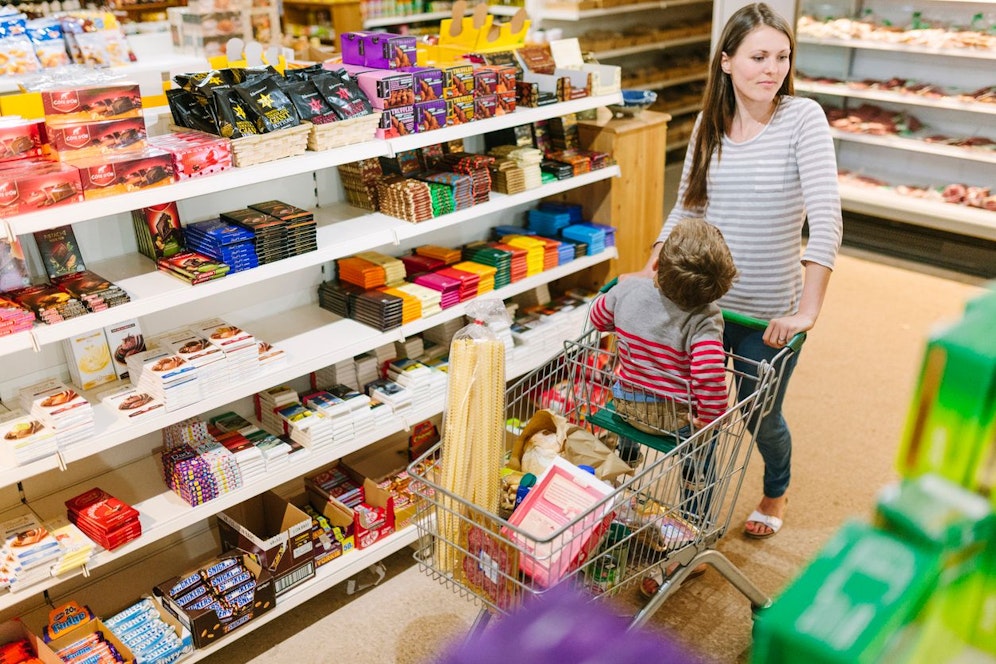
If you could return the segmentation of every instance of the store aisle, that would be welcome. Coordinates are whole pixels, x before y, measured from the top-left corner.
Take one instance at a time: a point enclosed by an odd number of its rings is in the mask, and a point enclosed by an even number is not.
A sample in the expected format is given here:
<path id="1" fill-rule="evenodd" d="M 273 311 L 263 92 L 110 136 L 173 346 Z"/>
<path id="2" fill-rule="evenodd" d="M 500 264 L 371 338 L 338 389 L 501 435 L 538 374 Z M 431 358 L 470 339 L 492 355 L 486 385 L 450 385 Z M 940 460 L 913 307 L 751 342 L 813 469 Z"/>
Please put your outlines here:
<path id="1" fill-rule="evenodd" d="M 846 250 L 841 256 L 816 333 L 809 337 L 785 408 L 795 436 L 794 475 L 785 527 L 776 537 L 765 541 L 747 540 L 740 535 L 743 520 L 759 499 L 761 463 L 754 458 L 729 532 L 719 547 L 766 592 L 776 593 L 847 518 L 867 519 L 877 491 L 895 477 L 894 459 L 928 332 L 939 321 L 956 317 L 979 286 L 966 280 L 883 262 L 879 258 Z M 358 664 L 424 664 L 468 629 L 477 611 L 471 604 L 419 573 L 406 550 L 389 559 L 390 579 L 349 602 L 342 585 L 244 638 L 206 661 L 212 664 L 306 664 L 347 659 Z M 713 571 L 683 587 L 654 618 L 649 627 L 681 642 L 707 662 L 743 662 L 749 658 L 751 623 L 749 604 Z"/>

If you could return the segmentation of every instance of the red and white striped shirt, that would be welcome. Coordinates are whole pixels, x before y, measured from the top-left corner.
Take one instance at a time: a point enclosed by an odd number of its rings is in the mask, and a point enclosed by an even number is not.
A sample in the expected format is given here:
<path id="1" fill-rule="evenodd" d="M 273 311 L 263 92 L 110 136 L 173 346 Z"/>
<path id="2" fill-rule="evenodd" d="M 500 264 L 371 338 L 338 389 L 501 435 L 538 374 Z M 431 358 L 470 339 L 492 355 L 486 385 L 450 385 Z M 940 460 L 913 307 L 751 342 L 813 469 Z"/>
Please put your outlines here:
<path id="1" fill-rule="evenodd" d="M 722 312 L 717 304 L 712 303 L 691 311 L 684 311 L 661 293 L 649 278 L 632 277 L 621 282 L 593 303 L 590 315 L 592 324 L 600 331 L 615 331 L 617 338 L 617 372 L 626 390 L 634 388 L 685 402 L 690 396 L 695 416 L 708 423 L 720 416 L 728 408 L 728 393 L 725 368 L 726 360 L 722 342 L 723 328 Z"/>

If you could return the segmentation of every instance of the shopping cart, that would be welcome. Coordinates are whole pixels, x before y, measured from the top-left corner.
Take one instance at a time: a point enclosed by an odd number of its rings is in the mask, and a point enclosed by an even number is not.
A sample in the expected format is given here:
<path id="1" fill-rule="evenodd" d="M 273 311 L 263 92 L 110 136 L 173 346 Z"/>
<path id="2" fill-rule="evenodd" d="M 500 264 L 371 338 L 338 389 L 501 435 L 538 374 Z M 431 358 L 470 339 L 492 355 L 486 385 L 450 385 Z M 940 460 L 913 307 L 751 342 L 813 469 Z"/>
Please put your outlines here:
<path id="1" fill-rule="evenodd" d="M 522 427 L 541 409 L 554 411 L 608 444 L 637 444 L 640 451 L 632 472 L 616 482 L 608 495 L 542 537 L 445 489 L 438 483 L 432 461 L 441 450 L 438 444 L 408 467 L 419 499 L 415 521 L 420 535 L 415 556 L 424 572 L 483 605 L 475 631 L 494 613 L 508 613 L 528 597 L 542 594 L 560 582 L 583 588 L 591 598 L 632 598 L 643 577 L 658 567 L 663 582 L 635 613 L 630 627 L 643 625 L 699 564 L 708 564 L 718 571 L 758 609 L 766 607 L 771 600 L 715 547 L 728 528 L 747 467 L 757 425 L 771 407 L 785 360 L 800 349 L 806 335 L 797 335 L 769 364 L 727 354 L 726 370 L 729 407 L 707 426 L 697 429 L 692 421 L 676 432 L 673 420 L 681 420 L 691 402 L 691 387 L 676 376 L 673 383 L 682 387 L 664 399 L 623 381 L 618 376 L 612 338 L 587 326 L 581 337 L 565 343 L 564 351 L 509 386 L 506 392 L 507 450 L 511 450 Z M 726 319 L 763 330 L 766 322 L 724 312 Z M 621 401 L 642 403 L 644 407 L 617 412 Z"/>

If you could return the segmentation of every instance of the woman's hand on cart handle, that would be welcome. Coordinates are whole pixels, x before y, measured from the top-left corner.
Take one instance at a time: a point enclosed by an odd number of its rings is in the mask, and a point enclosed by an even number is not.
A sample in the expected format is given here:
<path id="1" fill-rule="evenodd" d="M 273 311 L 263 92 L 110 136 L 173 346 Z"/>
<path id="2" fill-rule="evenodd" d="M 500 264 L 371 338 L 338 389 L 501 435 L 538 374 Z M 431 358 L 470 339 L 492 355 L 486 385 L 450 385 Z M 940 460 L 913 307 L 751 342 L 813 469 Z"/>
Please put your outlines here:
<path id="1" fill-rule="evenodd" d="M 813 327 L 814 321 L 801 314 L 774 319 L 767 321 L 730 311 L 724 310 L 723 314 L 725 321 L 751 328 L 765 331 L 763 338 L 764 343 L 774 348 L 781 348 L 790 347 L 795 353 L 800 350 L 805 340 L 807 331 Z"/>

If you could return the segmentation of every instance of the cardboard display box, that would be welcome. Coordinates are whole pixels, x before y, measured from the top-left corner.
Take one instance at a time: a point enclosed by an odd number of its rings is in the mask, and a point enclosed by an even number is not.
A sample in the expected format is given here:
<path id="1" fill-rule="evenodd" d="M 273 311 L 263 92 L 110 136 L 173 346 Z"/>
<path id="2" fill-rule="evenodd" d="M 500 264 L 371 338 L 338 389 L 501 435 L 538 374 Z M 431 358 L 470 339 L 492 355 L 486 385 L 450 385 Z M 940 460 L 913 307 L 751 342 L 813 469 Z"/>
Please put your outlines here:
<path id="1" fill-rule="evenodd" d="M 326 505 L 340 513 L 340 519 L 344 517 L 352 521 L 354 542 L 357 549 L 364 549 L 396 531 L 395 522 L 394 500 L 389 492 L 370 479 L 361 475 L 344 464 L 340 464 L 341 469 L 352 477 L 354 481 L 362 487 L 364 504 L 383 511 L 382 518 L 372 521 L 359 510 L 355 510 L 321 492 L 312 484 L 306 482 L 306 490 L 313 505 L 323 505 L 323 513 Z"/>
<path id="2" fill-rule="evenodd" d="M 290 499 L 290 503 L 303 510 L 308 505 L 319 514 L 321 518 L 312 518 L 311 536 L 314 549 L 314 560 L 316 569 L 355 549 L 353 518 L 349 514 L 326 501 L 319 500 L 318 495 L 313 494 L 301 494 Z"/>
<path id="3" fill-rule="evenodd" d="M 37 657 L 44 664 L 65 664 L 54 653 L 44 641 L 32 632 L 18 619 L 15 619 L 0 623 L 0 645 L 23 640 L 26 640 Z"/>
<path id="4" fill-rule="evenodd" d="M 312 518 L 306 513 L 271 490 L 226 510 L 218 515 L 219 532 L 223 551 L 238 550 L 256 557 L 263 568 L 273 576 L 276 596 L 304 581 L 314 577 L 315 569 L 312 536 Z"/>
<path id="5" fill-rule="evenodd" d="M 406 471 L 409 453 L 408 449 L 409 443 L 407 438 L 404 434 L 391 437 L 357 452 L 343 459 L 343 468 L 356 478 L 368 479 L 377 485 L 380 489 L 389 493 L 393 500 L 395 528 L 399 530 L 411 524 L 415 515 L 416 507 L 416 496 L 409 491 L 408 486 L 410 479 Z"/>
<path id="6" fill-rule="evenodd" d="M 110 644 L 121 656 L 124 664 L 134 664 L 134 657 L 130 650 L 107 628 L 100 619 L 96 618 L 88 608 L 82 607 L 74 601 L 54 609 L 49 613 L 49 623 L 45 630 L 50 636 L 46 646 L 51 652 L 55 662 L 62 662 L 56 653 L 95 633 L 101 634 L 104 641 Z"/>
<path id="7" fill-rule="evenodd" d="M 182 575 L 171 578 L 153 587 L 153 595 L 169 613 L 176 617 L 179 622 L 191 632 L 195 648 L 206 647 L 241 626 L 272 609 L 276 603 L 274 578 L 248 554 L 235 556 L 223 554 Z M 172 591 L 194 577 L 201 578 L 201 572 L 233 558 L 251 572 L 255 577 L 256 582 L 252 603 L 219 616 L 217 608 L 185 609 L 176 601 L 180 594 Z"/>

